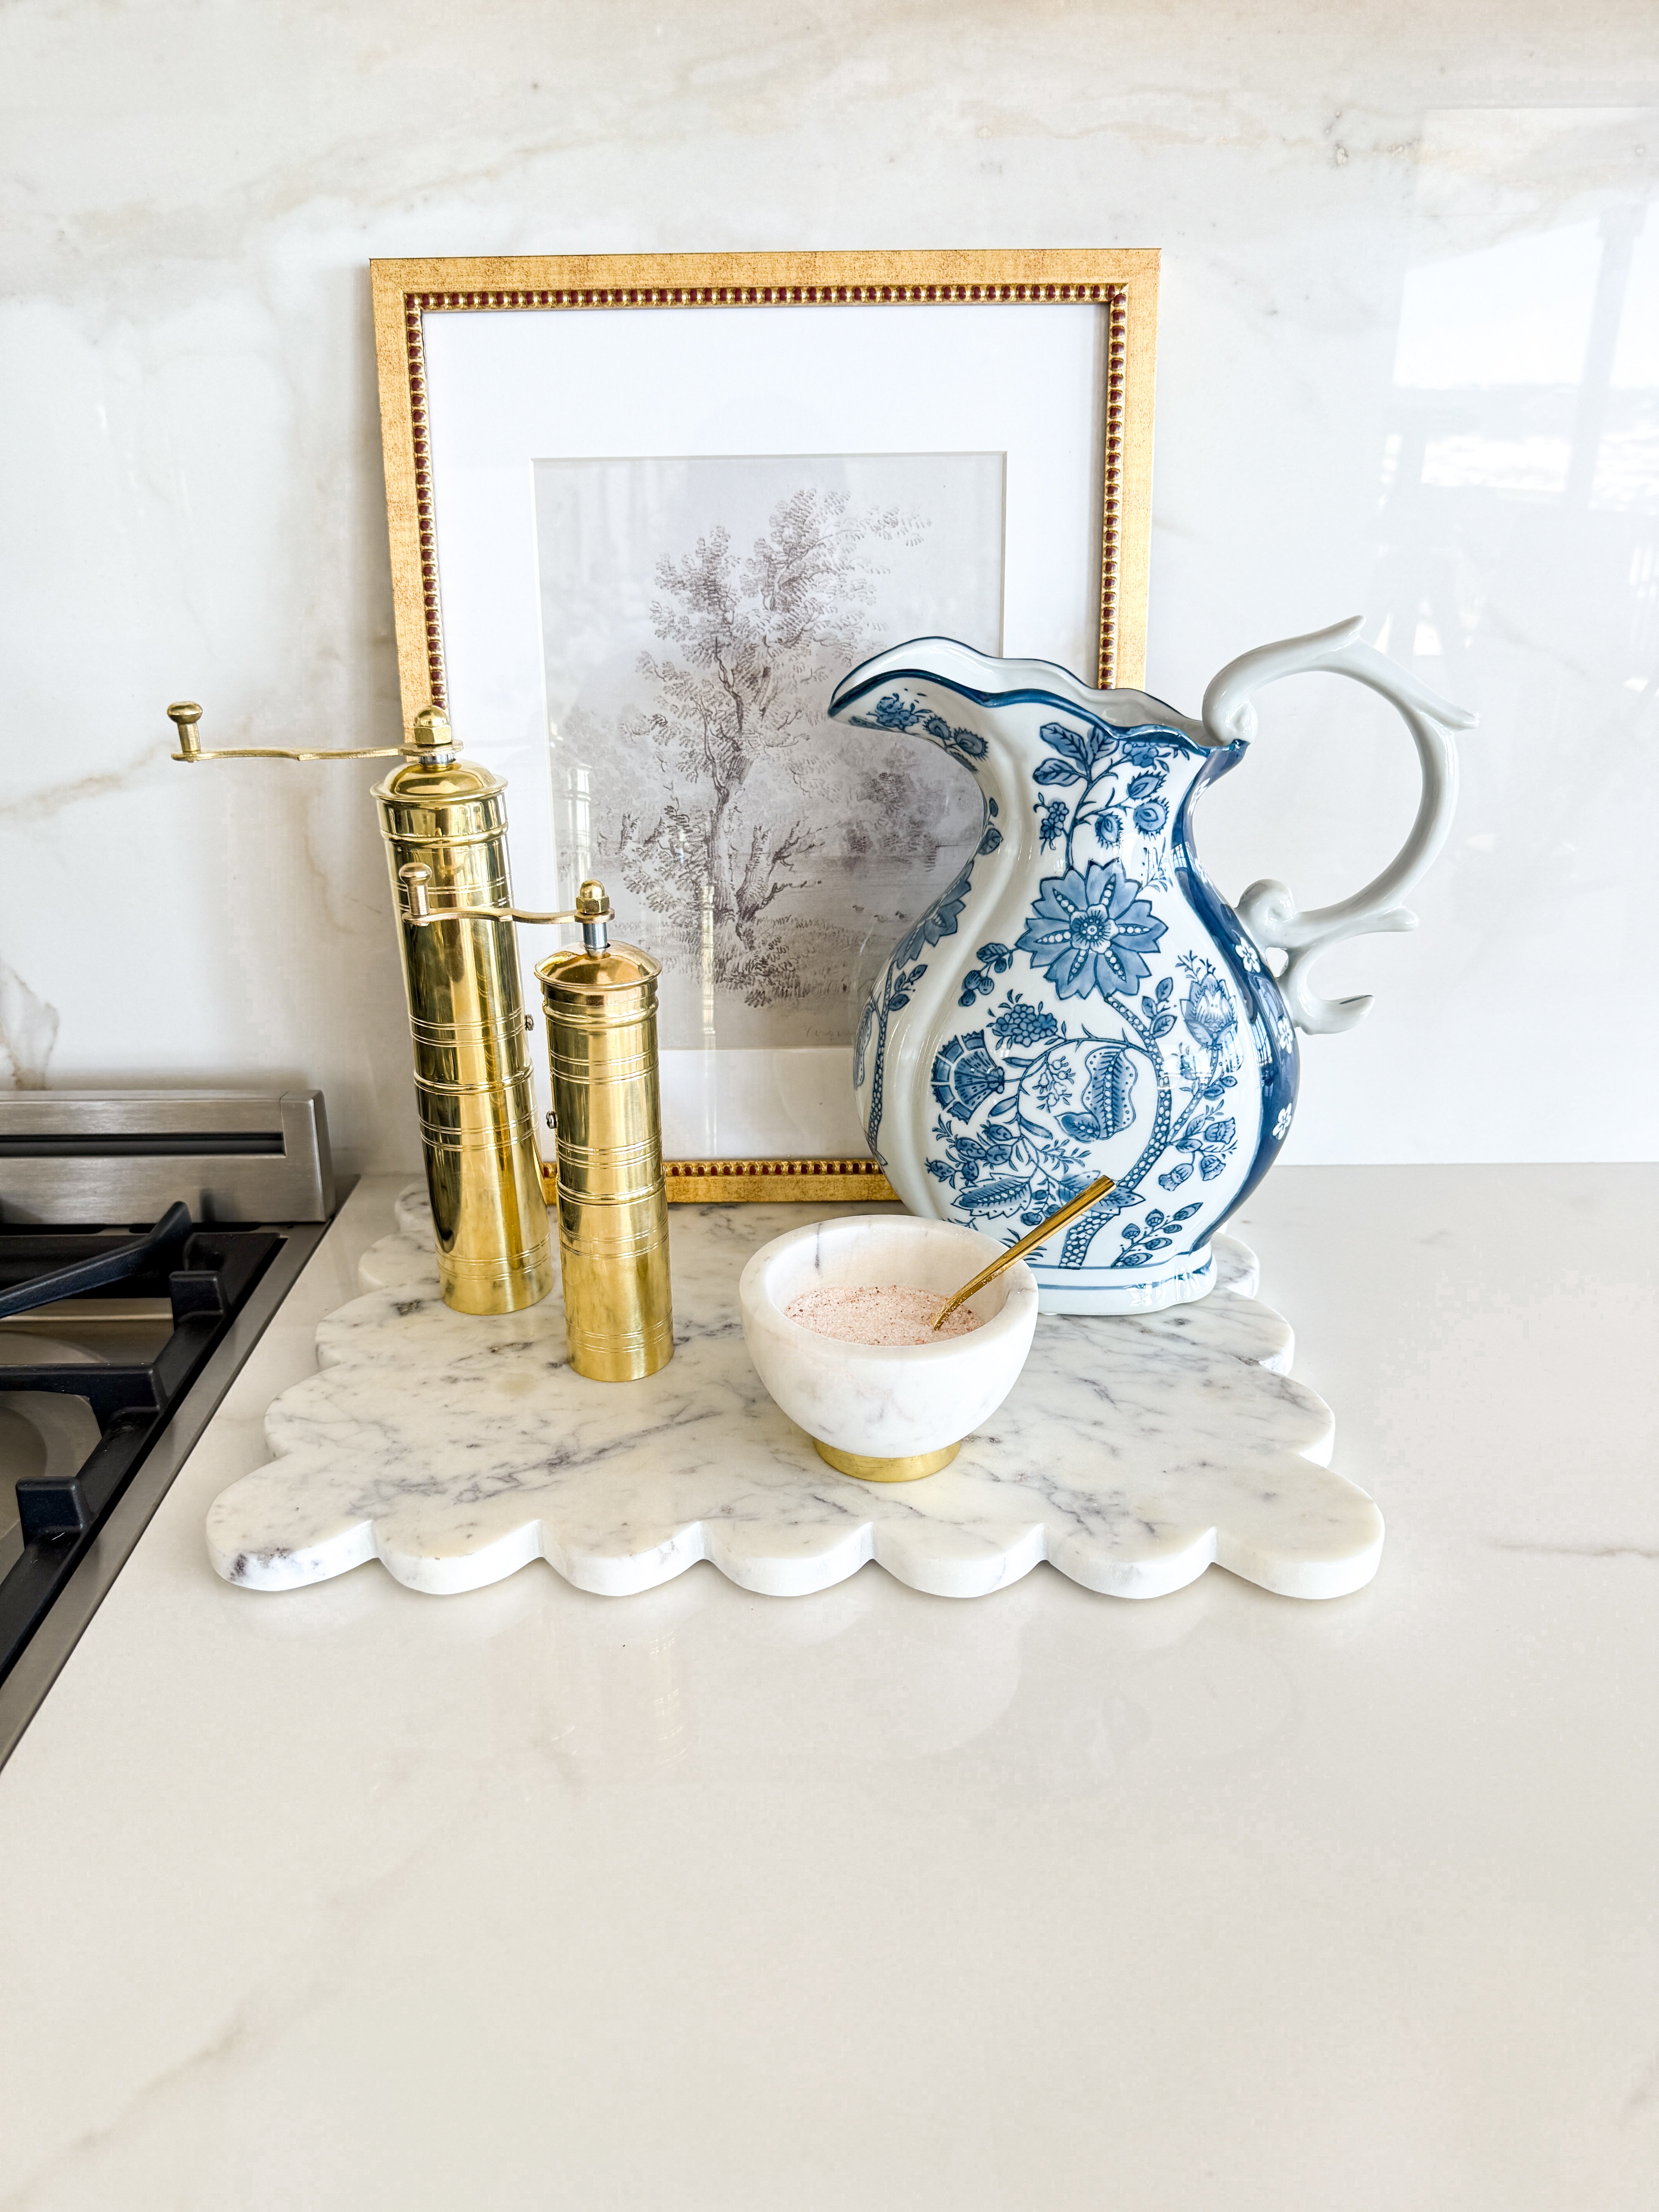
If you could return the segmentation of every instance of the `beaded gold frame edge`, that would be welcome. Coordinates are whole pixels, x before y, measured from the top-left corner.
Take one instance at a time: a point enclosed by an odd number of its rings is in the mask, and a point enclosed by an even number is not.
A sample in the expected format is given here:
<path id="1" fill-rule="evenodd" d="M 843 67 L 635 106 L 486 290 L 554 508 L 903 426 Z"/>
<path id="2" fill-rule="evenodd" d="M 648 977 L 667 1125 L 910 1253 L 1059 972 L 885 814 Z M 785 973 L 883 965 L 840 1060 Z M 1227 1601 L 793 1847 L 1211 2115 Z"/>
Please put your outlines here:
<path id="1" fill-rule="evenodd" d="M 1144 681 L 1158 264 L 1158 249 L 1057 249 L 521 257 L 374 260 L 371 270 L 400 687 L 405 726 L 422 706 L 447 704 L 422 337 L 428 313 L 749 307 L 809 307 L 818 304 L 962 303 L 1097 304 L 1106 310 L 1097 685 L 1135 687 Z M 876 1161 L 789 1158 L 668 1161 L 665 1169 L 671 1202 L 893 1200 L 896 1195 Z"/>

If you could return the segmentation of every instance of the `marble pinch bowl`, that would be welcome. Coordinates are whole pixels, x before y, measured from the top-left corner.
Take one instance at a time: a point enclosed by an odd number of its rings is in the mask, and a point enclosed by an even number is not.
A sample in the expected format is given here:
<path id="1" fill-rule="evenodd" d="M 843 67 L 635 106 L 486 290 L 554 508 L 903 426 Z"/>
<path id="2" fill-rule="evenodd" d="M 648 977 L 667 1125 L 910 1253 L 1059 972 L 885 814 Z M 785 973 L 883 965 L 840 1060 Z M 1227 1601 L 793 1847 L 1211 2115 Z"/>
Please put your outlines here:
<path id="1" fill-rule="evenodd" d="M 839 1471 L 869 1481 L 902 1481 L 932 1474 L 953 1459 L 963 1439 L 988 1419 L 1012 1390 L 1030 1352 L 1037 1315 L 1038 1285 L 1024 1262 L 1016 1262 L 970 1302 L 983 1322 L 975 1331 L 921 1346 L 864 1345 L 830 1339 L 790 1320 L 785 1310 L 797 1295 L 815 1288 L 865 1285 L 927 1289 L 945 1297 L 986 1267 L 1004 1249 L 970 1228 L 915 1217 L 878 1215 L 826 1219 L 779 1236 L 754 1254 L 740 1276 L 739 1299 L 745 1342 L 762 1381 L 782 1411 L 811 1437 L 821 1457 Z"/>

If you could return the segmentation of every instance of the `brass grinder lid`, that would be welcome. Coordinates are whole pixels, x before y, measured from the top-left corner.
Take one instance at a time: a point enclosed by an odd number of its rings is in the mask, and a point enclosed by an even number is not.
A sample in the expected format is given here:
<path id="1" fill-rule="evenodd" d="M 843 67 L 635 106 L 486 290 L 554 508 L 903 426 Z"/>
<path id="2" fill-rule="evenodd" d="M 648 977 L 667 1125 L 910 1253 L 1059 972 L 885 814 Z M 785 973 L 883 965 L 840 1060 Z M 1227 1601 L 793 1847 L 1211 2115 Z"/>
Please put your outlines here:
<path id="1" fill-rule="evenodd" d="M 637 947 L 616 940 L 601 951 L 592 952 L 579 947 L 556 952 L 537 966 L 535 972 L 543 987 L 544 996 L 550 1005 L 556 997 L 576 999 L 653 983 L 661 972 L 661 963 Z"/>
<path id="2" fill-rule="evenodd" d="M 636 946 L 608 939 L 608 921 L 612 909 L 603 884 L 591 879 L 581 884 L 574 915 L 583 926 L 585 945 L 556 951 L 535 969 L 550 1012 L 562 1005 L 605 1006 L 609 994 L 640 992 L 643 1006 L 654 1004 L 656 980 L 661 971 L 660 963 Z"/>

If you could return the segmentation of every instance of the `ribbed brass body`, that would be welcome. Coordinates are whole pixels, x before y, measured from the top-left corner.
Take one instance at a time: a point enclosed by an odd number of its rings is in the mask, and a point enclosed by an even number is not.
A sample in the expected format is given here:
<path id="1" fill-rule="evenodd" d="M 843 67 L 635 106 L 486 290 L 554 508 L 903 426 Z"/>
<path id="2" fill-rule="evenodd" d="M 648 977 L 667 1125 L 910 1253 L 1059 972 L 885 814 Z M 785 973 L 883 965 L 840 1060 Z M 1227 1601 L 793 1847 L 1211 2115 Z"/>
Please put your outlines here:
<path id="1" fill-rule="evenodd" d="M 412 862 L 428 869 L 434 906 L 504 907 L 510 902 L 501 781 L 474 763 L 452 758 L 402 765 L 375 789 L 399 929 L 415 1061 L 415 1079 L 443 1298 L 458 1311 L 505 1314 L 536 1304 L 552 1288 L 552 1269 L 513 922 L 507 919 L 436 919 L 419 927 L 406 918 L 398 869 Z"/>
<path id="2" fill-rule="evenodd" d="M 568 1354 L 575 1371 L 595 1379 L 617 1382 L 651 1375 L 669 1362 L 673 1352 L 666 1201 L 661 1154 L 656 1012 L 659 963 L 634 946 L 616 942 L 601 950 L 559 951 L 537 968 L 544 999 L 556 1129 L 556 1199 Z"/>

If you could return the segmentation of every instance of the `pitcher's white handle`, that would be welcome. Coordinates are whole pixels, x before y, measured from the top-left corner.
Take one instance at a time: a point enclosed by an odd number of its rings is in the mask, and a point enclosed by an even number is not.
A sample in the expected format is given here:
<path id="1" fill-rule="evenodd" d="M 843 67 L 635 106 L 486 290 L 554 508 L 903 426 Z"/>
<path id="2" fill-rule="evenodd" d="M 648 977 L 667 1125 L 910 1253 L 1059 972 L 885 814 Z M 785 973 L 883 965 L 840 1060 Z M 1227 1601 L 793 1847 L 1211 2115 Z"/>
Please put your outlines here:
<path id="1" fill-rule="evenodd" d="M 1237 913 L 1259 945 L 1285 949 L 1290 958 L 1277 983 L 1293 1021 L 1306 1032 L 1326 1033 L 1349 1030 L 1363 1018 L 1373 1001 L 1369 994 L 1331 1001 L 1312 994 L 1304 971 L 1323 950 L 1340 940 L 1364 933 L 1413 930 L 1419 917 L 1399 902 L 1430 866 L 1447 835 L 1456 798 L 1458 765 L 1449 731 L 1474 726 L 1479 716 L 1444 701 L 1409 673 L 1358 638 L 1364 617 L 1355 617 L 1322 631 L 1260 647 L 1229 664 L 1211 682 L 1203 702 L 1202 721 L 1214 743 L 1253 738 L 1257 726 L 1252 696 L 1264 685 L 1296 673 L 1320 672 L 1347 676 L 1379 693 L 1394 705 L 1412 732 L 1422 770 L 1422 793 L 1412 830 L 1396 858 L 1366 887 L 1339 903 L 1303 913 L 1287 886 L 1273 879 L 1253 883 L 1237 902 Z"/>

